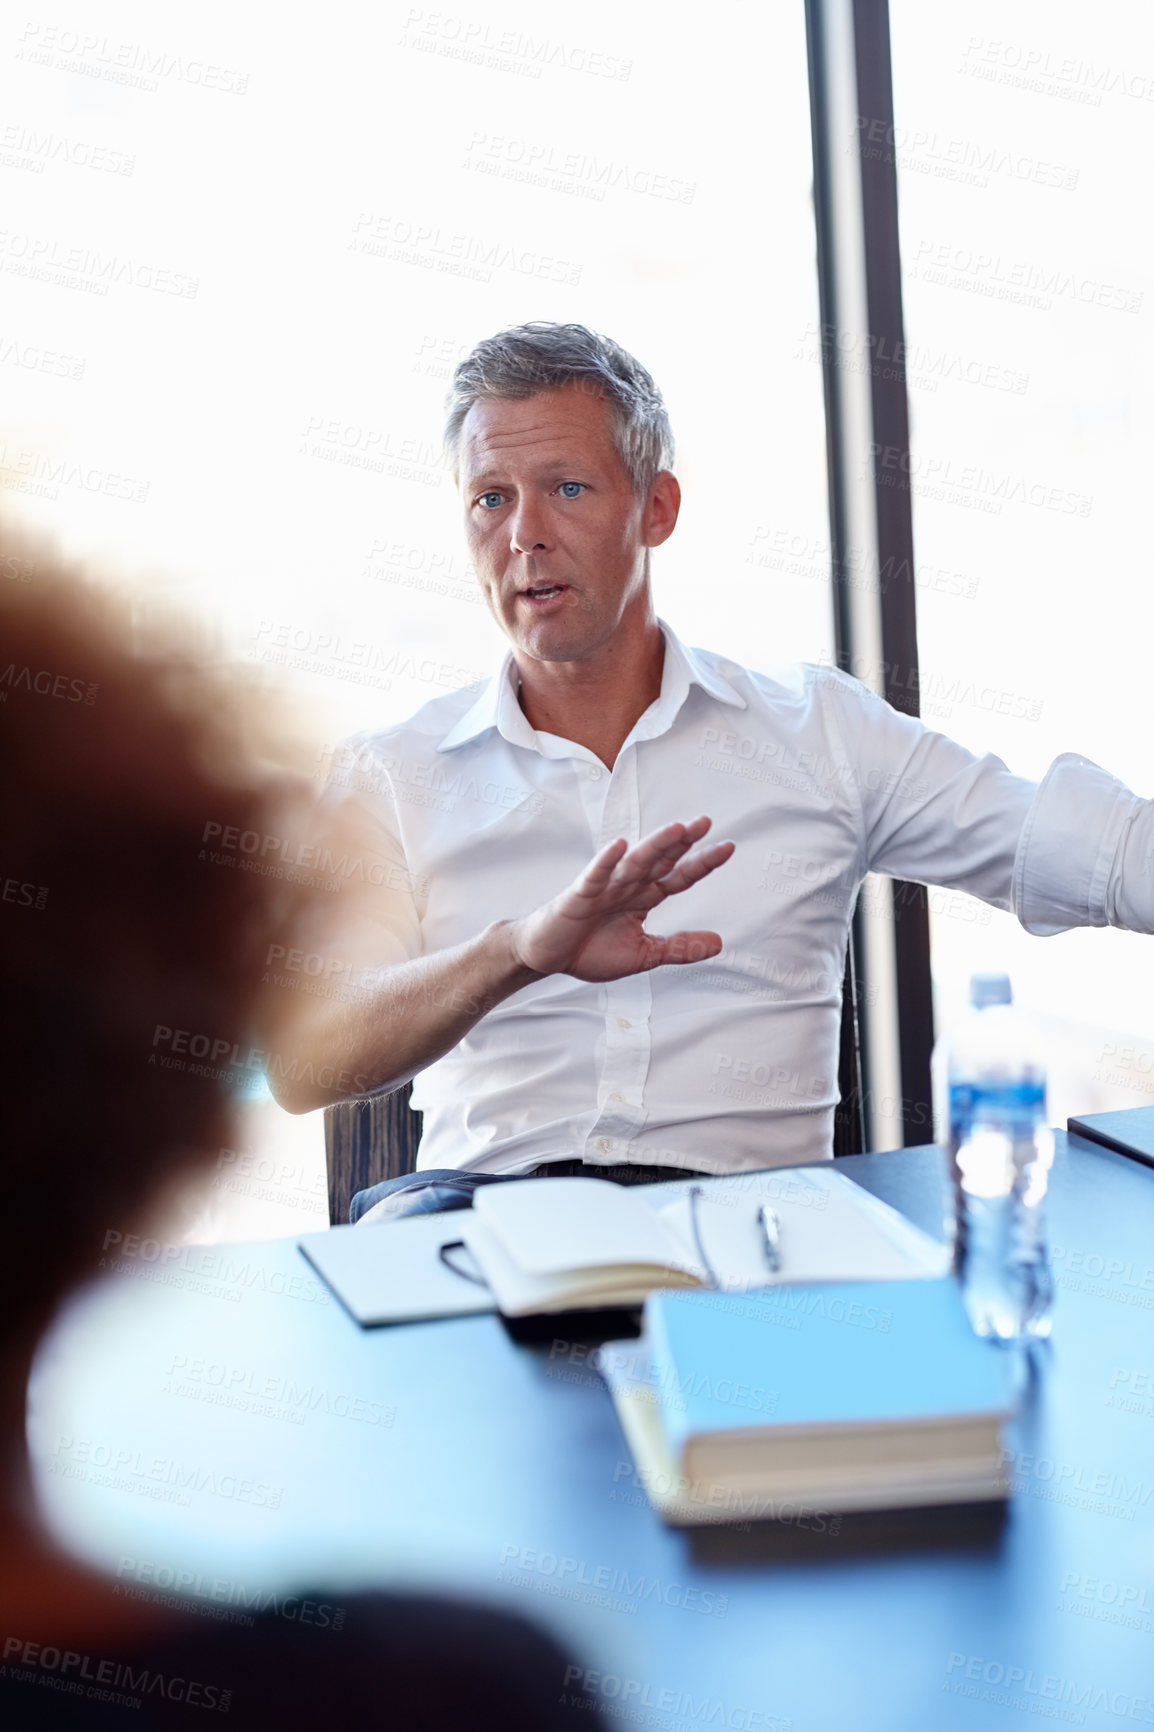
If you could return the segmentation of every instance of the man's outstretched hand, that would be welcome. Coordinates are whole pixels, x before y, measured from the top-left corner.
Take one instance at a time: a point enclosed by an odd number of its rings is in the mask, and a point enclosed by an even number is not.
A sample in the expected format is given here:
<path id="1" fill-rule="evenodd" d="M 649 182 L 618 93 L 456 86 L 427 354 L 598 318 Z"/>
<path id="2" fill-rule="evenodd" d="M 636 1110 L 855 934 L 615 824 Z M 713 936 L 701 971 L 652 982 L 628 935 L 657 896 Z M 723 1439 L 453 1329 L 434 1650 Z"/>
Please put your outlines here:
<path id="1" fill-rule="evenodd" d="M 460 944 L 403 961 L 395 960 L 395 938 L 380 925 L 376 912 L 351 930 L 351 937 L 325 935 L 330 954 L 347 956 L 364 931 L 368 936 L 362 955 L 379 943 L 381 961 L 366 965 L 378 976 L 369 998 L 305 1000 L 287 990 L 281 996 L 294 1002 L 268 1015 L 274 1047 L 292 1058 L 294 1079 L 278 1078 L 278 1100 L 292 1112 L 307 1112 L 357 1093 L 382 1093 L 399 1087 L 454 1048 L 480 1020 L 506 998 L 545 976 L 560 973 L 591 983 L 609 982 L 666 965 L 700 962 L 721 952 L 722 939 L 713 931 L 684 931 L 665 937 L 645 932 L 645 917 L 665 899 L 693 886 L 730 858 L 735 844 L 727 841 L 690 853 L 711 827 L 704 816 L 689 824 L 670 824 L 629 849 L 621 839 L 603 849 L 568 888 L 524 918 L 499 920 Z M 294 1081 L 298 1052 L 308 1080 Z"/>
<path id="2" fill-rule="evenodd" d="M 665 965 L 698 962 L 719 954 L 723 946 L 719 934 L 709 931 L 683 931 L 667 937 L 652 935 L 643 928 L 646 915 L 660 903 L 704 878 L 731 857 L 735 843 L 723 841 L 689 857 L 689 851 L 706 834 L 712 821 L 704 816 L 687 825 L 676 823 L 654 832 L 629 850 L 624 840 L 615 841 L 600 851 L 572 885 L 535 912 L 514 923 L 510 934 L 519 963 L 539 974 L 563 973 L 588 982 L 610 981 Z"/>

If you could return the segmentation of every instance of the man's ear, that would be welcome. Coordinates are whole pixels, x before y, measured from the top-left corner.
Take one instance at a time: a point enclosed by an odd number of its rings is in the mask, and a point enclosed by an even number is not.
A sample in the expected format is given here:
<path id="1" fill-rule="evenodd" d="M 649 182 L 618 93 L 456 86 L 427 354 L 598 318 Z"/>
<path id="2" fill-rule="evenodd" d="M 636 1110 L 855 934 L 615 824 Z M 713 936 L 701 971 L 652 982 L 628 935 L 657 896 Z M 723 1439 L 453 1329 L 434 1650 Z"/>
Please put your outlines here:
<path id="1" fill-rule="evenodd" d="M 678 481 L 670 470 L 660 470 L 655 477 L 646 500 L 643 521 L 643 544 L 648 547 L 656 547 L 665 542 L 672 533 L 677 523 L 681 500 L 681 491 Z"/>

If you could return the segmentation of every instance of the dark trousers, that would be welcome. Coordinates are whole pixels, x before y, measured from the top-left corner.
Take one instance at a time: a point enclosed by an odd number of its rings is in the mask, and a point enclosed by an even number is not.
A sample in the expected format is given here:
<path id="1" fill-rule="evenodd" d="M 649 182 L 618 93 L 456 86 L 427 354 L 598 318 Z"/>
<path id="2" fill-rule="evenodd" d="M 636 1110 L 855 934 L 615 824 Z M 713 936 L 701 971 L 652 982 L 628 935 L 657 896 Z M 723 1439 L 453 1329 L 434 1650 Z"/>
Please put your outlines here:
<path id="1" fill-rule="evenodd" d="M 710 1176 L 697 1170 L 627 1163 L 597 1167 L 576 1158 L 543 1163 L 528 1173 L 511 1175 L 479 1173 L 454 1169 L 428 1169 L 387 1180 L 354 1194 L 350 1204 L 349 1220 L 354 1224 L 379 1203 L 388 1199 L 388 1207 L 381 1215 L 391 1219 L 426 1213 L 434 1213 L 471 1207 L 473 1193 L 480 1185 L 509 1182 L 524 1178 L 579 1176 L 605 1179 L 618 1184 L 636 1185 Z"/>

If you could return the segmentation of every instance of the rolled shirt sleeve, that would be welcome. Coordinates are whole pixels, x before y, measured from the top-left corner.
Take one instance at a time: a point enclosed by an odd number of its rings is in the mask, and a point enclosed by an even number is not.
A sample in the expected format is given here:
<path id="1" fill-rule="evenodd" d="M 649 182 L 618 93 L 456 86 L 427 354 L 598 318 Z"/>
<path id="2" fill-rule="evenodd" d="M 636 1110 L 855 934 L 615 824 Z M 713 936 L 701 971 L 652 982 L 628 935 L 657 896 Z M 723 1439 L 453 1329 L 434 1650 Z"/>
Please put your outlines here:
<path id="1" fill-rule="evenodd" d="M 1026 817 L 1014 870 L 1013 909 L 1029 932 L 1044 936 L 1078 926 L 1116 926 L 1145 933 L 1154 932 L 1154 803 L 1139 798 L 1114 776 L 1078 754 L 1062 754 L 1050 765 Z"/>
<path id="2" fill-rule="evenodd" d="M 1015 775 L 993 753 L 979 756 L 894 708 L 847 676 L 836 674 L 827 683 L 828 698 L 861 795 L 865 870 L 963 890 L 1016 915 L 1029 932 L 1043 937 L 1078 926 L 1114 926 L 1154 933 L 1154 803 L 1139 798 L 1115 777 L 1078 754 L 1062 754 L 1039 784 Z"/>

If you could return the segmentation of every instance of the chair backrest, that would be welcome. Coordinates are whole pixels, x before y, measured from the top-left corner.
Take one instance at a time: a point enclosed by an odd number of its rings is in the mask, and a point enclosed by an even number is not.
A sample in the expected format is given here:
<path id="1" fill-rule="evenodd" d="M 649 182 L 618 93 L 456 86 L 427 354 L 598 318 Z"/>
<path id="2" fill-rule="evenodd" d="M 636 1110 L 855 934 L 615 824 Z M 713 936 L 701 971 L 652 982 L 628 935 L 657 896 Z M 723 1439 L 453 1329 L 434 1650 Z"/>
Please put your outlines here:
<path id="1" fill-rule="evenodd" d="M 834 1118 L 833 1151 L 835 1158 L 866 1152 L 866 1142 L 859 1014 L 852 934 L 847 949 L 840 1019 L 838 1080 L 839 1096 Z"/>
<path id="2" fill-rule="evenodd" d="M 335 1104 L 324 1111 L 330 1224 L 347 1223 L 351 1198 L 356 1192 L 389 1178 L 415 1171 L 423 1117 L 410 1109 L 411 1083 L 393 1092 Z"/>
<path id="3" fill-rule="evenodd" d="M 351 1197 L 358 1191 L 383 1180 L 415 1171 L 423 1117 L 410 1109 L 411 1083 L 393 1092 L 331 1106 L 324 1112 L 330 1223 L 347 1222 Z M 864 1104 L 856 984 L 851 943 L 847 956 L 843 986 L 839 1044 L 839 1100 L 835 1109 L 833 1141 L 835 1158 L 865 1152 Z"/>

